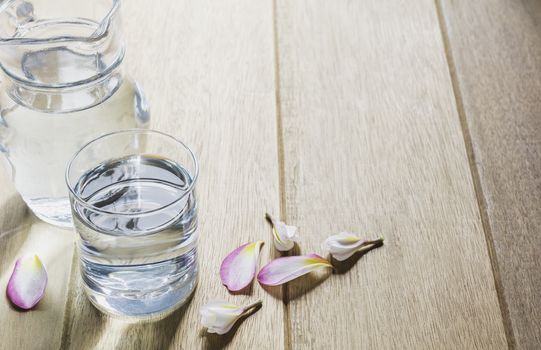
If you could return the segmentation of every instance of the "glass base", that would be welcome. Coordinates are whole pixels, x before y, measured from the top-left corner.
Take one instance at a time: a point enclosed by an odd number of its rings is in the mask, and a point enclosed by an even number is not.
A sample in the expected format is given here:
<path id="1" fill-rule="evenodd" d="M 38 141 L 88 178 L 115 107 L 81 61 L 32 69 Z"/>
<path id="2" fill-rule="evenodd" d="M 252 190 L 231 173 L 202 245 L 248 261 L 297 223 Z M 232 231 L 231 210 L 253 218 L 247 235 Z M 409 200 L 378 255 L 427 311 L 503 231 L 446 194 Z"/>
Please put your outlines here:
<path id="1" fill-rule="evenodd" d="M 155 321 L 167 317 L 190 300 L 197 286 L 198 280 L 196 275 L 187 283 L 183 283 L 181 287 L 171 286 L 171 290 L 158 296 L 150 298 L 139 298 L 123 296 L 105 295 L 94 291 L 83 282 L 86 294 L 92 305 L 105 314 L 117 318 L 127 321 Z"/>
<path id="2" fill-rule="evenodd" d="M 69 200 L 67 197 L 61 198 L 30 199 L 30 200 L 23 197 L 23 199 L 27 205 L 40 220 L 52 225 L 64 228 L 72 228 L 73 225 Z"/>

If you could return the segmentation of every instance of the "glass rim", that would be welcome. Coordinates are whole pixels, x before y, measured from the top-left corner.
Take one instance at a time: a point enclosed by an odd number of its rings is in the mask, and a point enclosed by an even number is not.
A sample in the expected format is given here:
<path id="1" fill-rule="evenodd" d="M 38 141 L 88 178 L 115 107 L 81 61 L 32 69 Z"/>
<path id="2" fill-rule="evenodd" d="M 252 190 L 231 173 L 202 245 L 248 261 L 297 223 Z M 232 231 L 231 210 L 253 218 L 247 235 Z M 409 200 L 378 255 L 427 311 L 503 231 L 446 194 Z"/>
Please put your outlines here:
<path id="1" fill-rule="evenodd" d="M 71 157 L 65 171 L 65 181 L 70 193 L 78 203 L 88 209 L 102 214 L 126 216 L 140 216 L 155 213 L 163 210 L 178 203 L 188 195 L 192 193 L 198 179 L 199 173 L 199 166 L 197 158 L 191 148 L 177 138 L 173 136 L 163 132 L 151 129 L 125 129 L 104 134 L 89 141 L 79 148 L 77 152 Z M 105 210 L 88 203 L 80 195 L 76 193 L 70 182 L 69 176 L 73 163 L 80 154 L 88 147 L 104 139 L 109 137 L 121 135 L 122 134 L 147 134 L 156 135 L 167 138 L 177 143 L 187 151 L 193 163 L 194 169 L 191 182 L 184 193 L 173 201 L 157 208 L 135 213 L 124 213 Z"/>

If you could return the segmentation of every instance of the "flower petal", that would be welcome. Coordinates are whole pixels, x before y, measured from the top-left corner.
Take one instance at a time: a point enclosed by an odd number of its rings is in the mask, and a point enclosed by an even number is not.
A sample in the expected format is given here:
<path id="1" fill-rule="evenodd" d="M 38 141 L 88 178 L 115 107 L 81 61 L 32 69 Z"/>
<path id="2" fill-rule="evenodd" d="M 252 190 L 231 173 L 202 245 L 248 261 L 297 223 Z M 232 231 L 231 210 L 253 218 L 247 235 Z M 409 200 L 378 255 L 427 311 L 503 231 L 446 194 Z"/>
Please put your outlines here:
<path id="1" fill-rule="evenodd" d="M 217 301 L 212 301 L 202 307 L 200 311 L 201 317 L 202 317 L 201 322 L 207 329 L 209 333 L 214 333 L 223 334 L 227 333 L 242 314 L 243 313 L 243 309 L 237 306 L 221 300 L 215 300 Z"/>
<path id="2" fill-rule="evenodd" d="M 261 284 L 274 286 L 282 284 L 322 267 L 332 267 L 332 265 L 326 260 L 316 254 L 312 253 L 304 256 L 291 256 L 279 258 L 272 261 L 261 269 L 258 275 L 258 280 Z"/>
<path id="3" fill-rule="evenodd" d="M 36 305 L 43 297 L 48 280 L 46 271 L 43 264 L 37 255 L 29 255 L 18 259 L 8 283 L 6 293 L 12 303 L 22 309 L 29 309 Z"/>
<path id="4" fill-rule="evenodd" d="M 231 291 L 238 291 L 243 289 L 249 285 L 256 275 L 259 253 L 260 249 L 264 242 L 262 241 L 252 243 L 248 243 L 241 246 L 232 251 L 222 262 L 220 270 L 220 276 L 223 284 Z"/>
<path id="5" fill-rule="evenodd" d="M 382 243 L 384 239 L 370 240 L 363 240 L 356 236 L 350 233 L 346 232 L 341 232 L 341 233 L 328 237 L 324 243 L 324 247 L 335 259 L 339 261 L 343 261 L 349 258 L 356 252 L 367 246 L 374 246 Z"/>
<path id="6" fill-rule="evenodd" d="M 206 327 L 208 332 L 211 333 L 224 334 L 230 331 L 234 324 L 243 316 L 255 307 L 259 306 L 263 302 L 259 301 L 255 303 L 244 307 L 235 305 L 222 300 L 214 300 L 201 307 L 200 313 L 201 315 L 201 322 L 204 327 Z"/>
<path id="7" fill-rule="evenodd" d="M 268 214 L 266 214 L 266 218 L 272 223 L 273 227 L 273 240 L 275 248 L 280 251 L 288 251 L 292 249 L 297 239 L 296 232 L 298 227 L 294 226 L 286 225 L 285 223 L 274 219 Z"/>

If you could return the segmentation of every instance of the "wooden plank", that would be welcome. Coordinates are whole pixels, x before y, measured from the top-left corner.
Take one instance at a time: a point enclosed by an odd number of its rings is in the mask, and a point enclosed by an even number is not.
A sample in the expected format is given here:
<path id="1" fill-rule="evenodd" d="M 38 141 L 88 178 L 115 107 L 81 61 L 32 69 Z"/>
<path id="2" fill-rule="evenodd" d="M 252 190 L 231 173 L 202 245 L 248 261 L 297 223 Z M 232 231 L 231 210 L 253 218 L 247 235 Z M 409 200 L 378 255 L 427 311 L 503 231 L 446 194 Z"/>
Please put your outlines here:
<path id="1" fill-rule="evenodd" d="M 60 344 L 66 300 L 67 288 L 73 251 L 73 235 L 72 231 L 56 228 L 41 222 L 30 214 L 21 198 L 16 193 L 4 171 L 0 171 L 0 233 L 0 285 L 1 290 L 0 313 L 1 317 L 0 338 L 2 342 L 1 348 L 8 349 L 33 349 L 58 348 Z M 8 300 L 5 291 L 16 260 L 24 254 L 36 253 L 43 262 L 48 272 L 48 284 L 45 296 L 32 311 L 26 312 L 17 310 Z"/>
<path id="2" fill-rule="evenodd" d="M 221 284 L 218 273 L 221 260 L 232 250 L 244 242 L 269 238 L 271 233 L 263 215 L 266 211 L 278 213 L 279 201 L 274 82 L 274 67 L 271 1 L 185 1 L 167 0 L 153 6 L 144 1 L 123 1 L 124 20 L 128 49 L 128 69 L 148 94 L 151 105 L 153 127 L 179 137 L 194 149 L 200 160 L 201 174 L 198 186 L 200 217 L 200 283 L 193 299 L 188 306 L 165 320 L 149 324 L 129 324 L 102 316 L 85 299 L 75 276 L 63 346 L 74 349 L 97 348 L 187 349 L 206 348 L 262 348 L 281 349 L 284 345 L 283 307 L 279 290 L 272 294 L 265 293 L 259 285 L 254 285 L 250 295 L 231 296 Z M 240 304 L 262 298 L 264 307 L 227 336 L 205 336 L 199 323 L 199 307 L 211 298 L 223 298 Z M 271 245 L 265 245 L 260 259 L 266 262 L 273 253 Z"/>
<path id="3" fill-rule="evenodd" d="M 330 234 L 348 230 L 372 237 L 385 236 L 385 246 L 373 251 L 330 276 L 321 275 L 291 283 L 288 291 L 291 325 L 290 344 L 294 349 L 382 349 L 386 348 L 431 349 L 502 349 L 506 347 L 504 328 L 454 97 L 435 7 L 433 1 L 370 1 L 278 0 L 277 13 L 281 112 L 283 127 L 286 214 L 289 223 L 299 226 L 302 239 L 300 252 L 321 252 L 321 243 Z"/>
<path id="4" fill-rule="evenodd" d="M 539 249 L 541 242 L 541 99 L 541 2 L 530 0 L 515 2 L 502 0 L 490 1 L 441 1 L 444 28 L 449 42 L 450 61 L 453 65 L 457 94 L 465 127 L 469 130 L 471 158 L 478 178 L 478 196 L 486 214 L 485 225 L 490 232 L 493 240 L 494 258 L 498 263 L 499 279 L 503 296 L 502 303 L 507 320 L 510 345 L 520 349 L 541 349 L 541 259 Z"/>

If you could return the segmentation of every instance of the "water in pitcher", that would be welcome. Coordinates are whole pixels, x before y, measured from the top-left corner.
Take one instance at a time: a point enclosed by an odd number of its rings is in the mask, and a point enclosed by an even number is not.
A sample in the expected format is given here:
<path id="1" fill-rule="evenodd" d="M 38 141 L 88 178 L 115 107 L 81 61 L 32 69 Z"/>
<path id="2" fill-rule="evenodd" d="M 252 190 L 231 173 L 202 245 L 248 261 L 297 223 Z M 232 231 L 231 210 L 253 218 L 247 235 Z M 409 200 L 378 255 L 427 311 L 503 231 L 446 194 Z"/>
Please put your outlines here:
<path id="1" fill-rule="evenodd" d="M 72 155 L 88 141 L 97 136 L 111 131 L 145 126 L 148 118 L 148 111 L 142 95 L 136 84 L 129 81 L 117 81 L 118 86 L 107 99 L 95 106 L 83 109 L 61 113 L 51 113 L 43 110 L 53 102 L 47 99 L 33 99 L 31 105 L 13 101 L 9 96 L 4 96 L 1 103 L 4 128 L 0 127 L 0 142 L 7 153 L 15 186 L 22 197 L 35 214 L 45 221 L 62 225 L 70 225 L 71 221 L 68 196 L 64 178 L 65 166 Z M 84 94 L 81 99 L 89 98 Z"/>
<path id="2" fill-rule="evenodd" d="M 0 63 L 3 73 L 0 97 L 0 159 L 5 160 L 17 190 L 33 212 L 44 221 L 61 226 L 71 226 L 71 216 L 67 190 L 64 180 L 64 171 L 70 157 L 88 141 L 100 135 L 116 130 L 146 127 L 149 121 L 149 110 L 144 96 L 136 83 L 122 74 L 121 65 L 124 55 L 124 48 L 120 33 L 121 26 L 118 0 L 74 1 L 63 1 L 53 2 L 42 0 L 29 1 L 13 0 L 0 6 Z"/>

